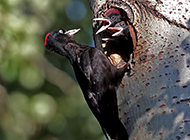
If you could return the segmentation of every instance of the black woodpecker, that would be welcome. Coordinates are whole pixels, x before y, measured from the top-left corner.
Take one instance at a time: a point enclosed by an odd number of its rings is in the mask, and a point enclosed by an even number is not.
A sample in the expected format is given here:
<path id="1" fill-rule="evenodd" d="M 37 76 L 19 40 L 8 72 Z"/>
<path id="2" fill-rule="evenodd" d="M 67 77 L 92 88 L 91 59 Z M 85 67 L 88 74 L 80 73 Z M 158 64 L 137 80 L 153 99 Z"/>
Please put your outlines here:
<path id="1" fill-rule="evenodd" d="M 124 126 L 120 120 L 119 117 L 117 103 L 116 89 L 120 83 L 125 72 L 128 71 L 128 66 L 126 65 L 122 68 L 118 69 L 114 66 L 112 64 L 106 56 L 99 49 L 92 47 L 80 44 L 73 40 L 72 39 L 73 35 L 81 29 L 75 29 L 67 31 L 63 29 L 57 29 L 52 31 L 46 35 L 44 44 L 47 50 L 57 53 L 62 56 L 67 58 L 70 62 L 74 69 L 75 75 L 83 93 L 85 99 L 89 107 L 98 121 L 107 139 L 106 131 L 111 139 L 118 140 L 128 140 L 128 135 Z"/>

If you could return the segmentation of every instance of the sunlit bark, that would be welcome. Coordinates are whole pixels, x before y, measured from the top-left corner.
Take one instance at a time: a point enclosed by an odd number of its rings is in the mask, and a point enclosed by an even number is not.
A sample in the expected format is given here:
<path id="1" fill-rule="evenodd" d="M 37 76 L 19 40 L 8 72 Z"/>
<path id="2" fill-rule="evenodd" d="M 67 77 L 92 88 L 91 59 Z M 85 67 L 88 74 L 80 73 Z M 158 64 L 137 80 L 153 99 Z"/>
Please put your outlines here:
<path id="1" fill-rule="evenodd" d="M 135 31 L 137 40 L 136 47 L 134 51 L 133 66 L 134 71 L 129 74 L 126 74 L 118 91 L 118 105 L 120 109 L 120 117 L 126 128 L 131 140 L 156 139 L 168 140 L 175 139 L 190 139 L 190 93 L 190 27 L 189 21 L 190 19 L 190 3 L 183 0 L 177 2 L 172 0 L 158 1 L 146 1 L 141 0 L 137 1 L 130 1 L 122 0 L 124 1 L 89 0 L 89 3 L 92 10 L 92 18 L 97 17 L 102 17 L 106 10 L 112 7 L 117 7 L 122 9 L 127 12 L 128 6 L 130 7 L 134 15 L 134 21 L 131 23 Z M 100 35 L 95 35 L 95 32 L 100 25 L 97 23 L 93 23 L 94 38 L 96 47 L 101 48 L 102 41 Z"/>

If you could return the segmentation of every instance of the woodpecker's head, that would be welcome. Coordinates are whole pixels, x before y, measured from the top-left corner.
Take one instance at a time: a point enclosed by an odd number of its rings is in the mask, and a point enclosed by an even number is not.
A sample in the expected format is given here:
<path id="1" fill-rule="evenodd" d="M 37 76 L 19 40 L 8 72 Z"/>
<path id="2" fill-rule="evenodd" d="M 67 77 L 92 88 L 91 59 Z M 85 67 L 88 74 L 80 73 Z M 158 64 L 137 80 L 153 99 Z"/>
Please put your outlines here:
<path id="1" fill-rule="evenodd" d="M 112 37 L 113 38 L 102 38 L 102 40 L 107 41 L 114 41 L 118 39 L 117 37 L 120 36 L 126 37 L 125 38 L 129 36 L 129 34 L 130 34 L 128 25 L 123 21 L 122 21 L 118 23 L 113 27 L 109 27 L 108 30 L 111 30 L 113 32 Z"/>
<path id="2" fill-rule="evenodd" d="M 124 36 L 128 36 L 129 32 L 129 28 L 127 24 L 123 21 L 122 21 L 118 23 L 113 27 L 109 27 L 108 29 L 113 31 L 114 32 L 116 33 L 112 34 L 112 36 L 120 36 L 120 35 Z"/>
<path id="3" fill-rule="evenodd" d="M 102 27 L 95 33 L 97 34 L 105 30 L 109 27 L 114 27 L 115 25 L 116 24 L 121 21 L 122 21 L 122 17 L 120 12 L 119 10 L 115 8 L 112 8 L 110 9 L 105 13 L 103 18 L 95 18 L 92 20 L 98 21 L 102 21 L 103 23 Z"/>
<path id="4" fill-rule="evenodd" d="M 45 37 L 44 46 L 45 46 L 47 50 L 54 52 L 56 52 L 60 54 L 60 52 L 63 52 L 63 50 L 68 41 L 72 39 L 75 34 L 81 30 L 79 29 L 74 29 L 67 31 L 64 29 L 63 29 L 59 28 L 61 29 L 56 29 L 48 33 Z"/>

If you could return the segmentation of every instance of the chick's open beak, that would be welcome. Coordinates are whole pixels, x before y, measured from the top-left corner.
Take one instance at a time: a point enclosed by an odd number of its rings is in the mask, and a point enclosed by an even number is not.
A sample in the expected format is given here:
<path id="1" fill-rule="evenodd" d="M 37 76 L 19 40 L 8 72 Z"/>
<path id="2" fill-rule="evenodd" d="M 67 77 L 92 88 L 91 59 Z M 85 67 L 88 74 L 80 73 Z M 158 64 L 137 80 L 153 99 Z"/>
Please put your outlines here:
<path id="1" fill-rule="evenodd" d="M 103 18 L 95 18 L 92 20 L 97 21 L 102 21 L 103 22 L 103 26 L 95 33 L 97 34 L 105 30 L 111 25 L 111 21 L 109 19 Z"/>
<path id="2" fill-rule="evenodd" d="M 116 36 L 123 35 L 123 28 L 121 27 L 109 27 L 108 29 L 113 31 L 114 32 L 116 33 L 112 34 L 112 36 Z"/>

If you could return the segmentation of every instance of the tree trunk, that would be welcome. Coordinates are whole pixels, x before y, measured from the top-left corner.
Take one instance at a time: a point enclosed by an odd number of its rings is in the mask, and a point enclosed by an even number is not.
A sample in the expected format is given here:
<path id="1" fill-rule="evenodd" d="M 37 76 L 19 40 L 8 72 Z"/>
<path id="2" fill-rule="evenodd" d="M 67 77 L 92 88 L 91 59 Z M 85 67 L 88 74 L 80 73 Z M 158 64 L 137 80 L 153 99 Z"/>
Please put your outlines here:
<path id="1" fill-rule="evenodd" d="M 92 11 L 92 17 L 103 17 L 104 14 L 109 8 L 114 7 L 118 8 L 124 11 L 128 18 L 127 22 L 131 25 L 133 36 L 134 49 L 133 66 L 134 71 L 126 74 L 117 92 L 119 113 L 121 119 L 129 135 L 130 140 L 158 139 L 165 140 L 172 140 L 181 139 L 186 140 L 190 139 L 190 31 L 190 2 L 186 0 L 181 0 L 177 1 L 173 0 L 156 1 L 132 0 L 117 0 L 113 1 L 99 0 L 88 0 Z M 101 25 L 99 22 L 93 22 L 93 33 L 96 47 L 102 48 L 102 44 L 101 35 L 96 35 L 95 33 Z M 126 43 L 126 52 L 128 47 Z"/>

